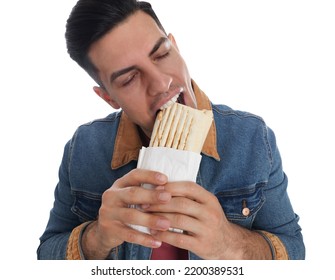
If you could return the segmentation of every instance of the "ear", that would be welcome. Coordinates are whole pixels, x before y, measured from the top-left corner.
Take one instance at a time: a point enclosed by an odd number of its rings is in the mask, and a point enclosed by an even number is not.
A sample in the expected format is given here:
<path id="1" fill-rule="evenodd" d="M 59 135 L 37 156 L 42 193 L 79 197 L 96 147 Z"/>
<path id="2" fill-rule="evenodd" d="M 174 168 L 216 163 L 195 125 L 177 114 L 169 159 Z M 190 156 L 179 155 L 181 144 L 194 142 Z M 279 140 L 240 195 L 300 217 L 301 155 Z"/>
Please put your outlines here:
<path id="1" fill-rule="evenodd" d="M 95 93 L 105 101 L 112 107 L 115 109 L 119 109 L 120 107 L 118 103 L 113 99 L 112 99 L 110 95 L 104 88 L 96 86 L 94 86 L 93 89 Z"/>
<path id="2" fill-rule="evenodd" d="M 171 41 L 173 45 L 178 51 L 179 53 L 179 49 L 177 45 L 176 41 L 174 37 L 170 32 L 168 35 L 169 40 Z"/>

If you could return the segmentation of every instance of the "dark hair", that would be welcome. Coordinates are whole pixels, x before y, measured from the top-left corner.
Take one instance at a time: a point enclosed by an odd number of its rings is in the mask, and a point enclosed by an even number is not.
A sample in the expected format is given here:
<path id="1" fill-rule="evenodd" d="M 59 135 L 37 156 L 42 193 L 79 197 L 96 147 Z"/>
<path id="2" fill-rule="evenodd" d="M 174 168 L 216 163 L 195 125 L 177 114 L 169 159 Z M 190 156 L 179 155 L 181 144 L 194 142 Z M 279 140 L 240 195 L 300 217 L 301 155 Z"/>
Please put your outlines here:
<path id="1" fill-rule="evenodd" d="M 154 11 L 149 3 L 143 1 L 131 0 L 79 0 L 72 10 L 67 22 L 65 35 L 68 52 L 71 58 L 75 61 L 97 82 L 102 86 L 97 74 L 97 70 L 88 57 L 88 52 L 91 45 L 131 15 L 138 11 L 142 11 L 144 12 L 153 18 L 161 30 L 165 31 Z"/>

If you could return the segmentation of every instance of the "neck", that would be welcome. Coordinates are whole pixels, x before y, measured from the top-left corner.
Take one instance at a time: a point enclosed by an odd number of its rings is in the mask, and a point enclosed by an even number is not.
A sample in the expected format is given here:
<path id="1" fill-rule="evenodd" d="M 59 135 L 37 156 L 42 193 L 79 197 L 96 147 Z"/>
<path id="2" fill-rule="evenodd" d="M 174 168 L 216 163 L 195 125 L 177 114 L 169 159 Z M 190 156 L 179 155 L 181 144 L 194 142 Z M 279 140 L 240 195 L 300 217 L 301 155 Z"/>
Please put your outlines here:
<path id="1" fill-rule="evenodd" d="M 137 127 L 139 134 L 142 144 L 144 147 L 148 147 L 150 142 L 150 138 L 138 125 Z"/>

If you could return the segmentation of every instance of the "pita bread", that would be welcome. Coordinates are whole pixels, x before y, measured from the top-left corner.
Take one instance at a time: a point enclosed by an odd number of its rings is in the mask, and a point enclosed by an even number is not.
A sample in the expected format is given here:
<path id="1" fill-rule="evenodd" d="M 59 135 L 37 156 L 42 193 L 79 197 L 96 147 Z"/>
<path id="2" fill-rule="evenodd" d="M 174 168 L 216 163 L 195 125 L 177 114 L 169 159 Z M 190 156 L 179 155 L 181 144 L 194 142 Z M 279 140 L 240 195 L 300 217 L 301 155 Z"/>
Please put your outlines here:
<path id="1" fill-rule="evenodd" d="M 156 118 L 149 147 L 165 147 L 172 148 L 200 153 L 213 120 L 213 114 L 211 110 L 198 110 L 175 102 L 173 105 L 159 112 Z"/>

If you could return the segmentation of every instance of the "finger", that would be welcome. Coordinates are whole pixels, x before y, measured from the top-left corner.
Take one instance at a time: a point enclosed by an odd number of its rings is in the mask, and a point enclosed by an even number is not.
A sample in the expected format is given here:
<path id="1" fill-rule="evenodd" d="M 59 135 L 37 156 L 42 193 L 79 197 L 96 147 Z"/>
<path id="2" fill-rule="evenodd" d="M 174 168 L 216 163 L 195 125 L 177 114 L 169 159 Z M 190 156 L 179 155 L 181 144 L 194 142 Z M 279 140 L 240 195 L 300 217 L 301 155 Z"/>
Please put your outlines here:
<path id="1" fill-rule="evenodd" d="M 185 182 L 170 182 L 168 183 L 164 186 L 166 191 L 171 193 L 173 197 L 174 196 L 180 196 L 185 197 L 203 204 L 212 204 L 216 199 L 215 195 L 209 192 L 204 188 L 193 182 L 187 181 L 183 181 Z"/>
<path id="2" fill-rule="evenodd" d="M 123 208 L 113 214 L 111 218 L 119 221 L 123 223 L 124 224 L 131 224 L 138 225 L 150 228 L 151 229 L 160 230 L 164 231 L 169 229 L 171 225 L 170 221 L 166 218 L 165 217 L 154 214 L 149 213 L 145 213 L 133 208 Z"/>
<path id="3" fill-rule="evenodd" d="M 198 219 L 205 219 L 206 217 L 206 213 L 204 205 L 201 204 L 194 200 L 184 197 L 172 197 L 170 201 L 168 203 L 162 204 L 157 204 L 145 205 L 143 209 L 148 212 L 156 212 L 171 213 L 175 213 L 187 215 Z"/>
<path id="4" fill-rule="evenodd" d="M 208 229 L 205 225 L 204 223 L 197 219 L 189 216 L 180 214 L 164 213 L 156 213 L 161 217 L 163 217 L 170 221 L 171 228 L 179 229 L 183 231 L 188 233 L 189 235 L 196 236 L 201 236 L 204 231 L 205 233 Z"/>
<path id="5" fill-rule="evenodd" d="M 196 238 L 190 235 L 177 233 L 168 231 L 152 231 L 151 233 L 154 238 L 155 238 L 171 245 L 182 249 L 191 250 L 196 242 L 197 242 Z"/>
<path id="6" fill-rule="evenodd" d="M 154 171 L 141 169 L 133 169 L 133 170 L 117 180 L 115 182 L 112 187 L 125 188 L 123 187 L 134 186 L 139 186 L 144 183 L 147 183 L 155 186 L 159 185 L 163 185 L 167 183 L 168 179 L 167 176 L 162 173 Z"/>
<path id="7" fill-rule="evenodd" d="M 121 226 L 120 225 L 119 231 L 118 231 L 123 240 L 129 243 L 130 243 L 138 244 L 146 247 L 154 248 L 158 248 L 161 246 L 162 242 L 156 238 L 151 235 L 140 232 L 129 227 L 125 225 Z"/>
<path id="8" fill-rule="evenodd" d="M 128 188 L 113 190 L 115 189 L 109 189 L 103 193 L 102 198 L 102 204 L 111 207 L 116 207 L 114 206 L 124 207 L 130 205 L 136 205 L 140 204 L 149 205 L 160 203 L 165 203 L 169 202 L 171 198 L 171 194 L 165 191 L 164 187 L 152 190 L 150 190 L 138 187 L 128 187 Z"/>

